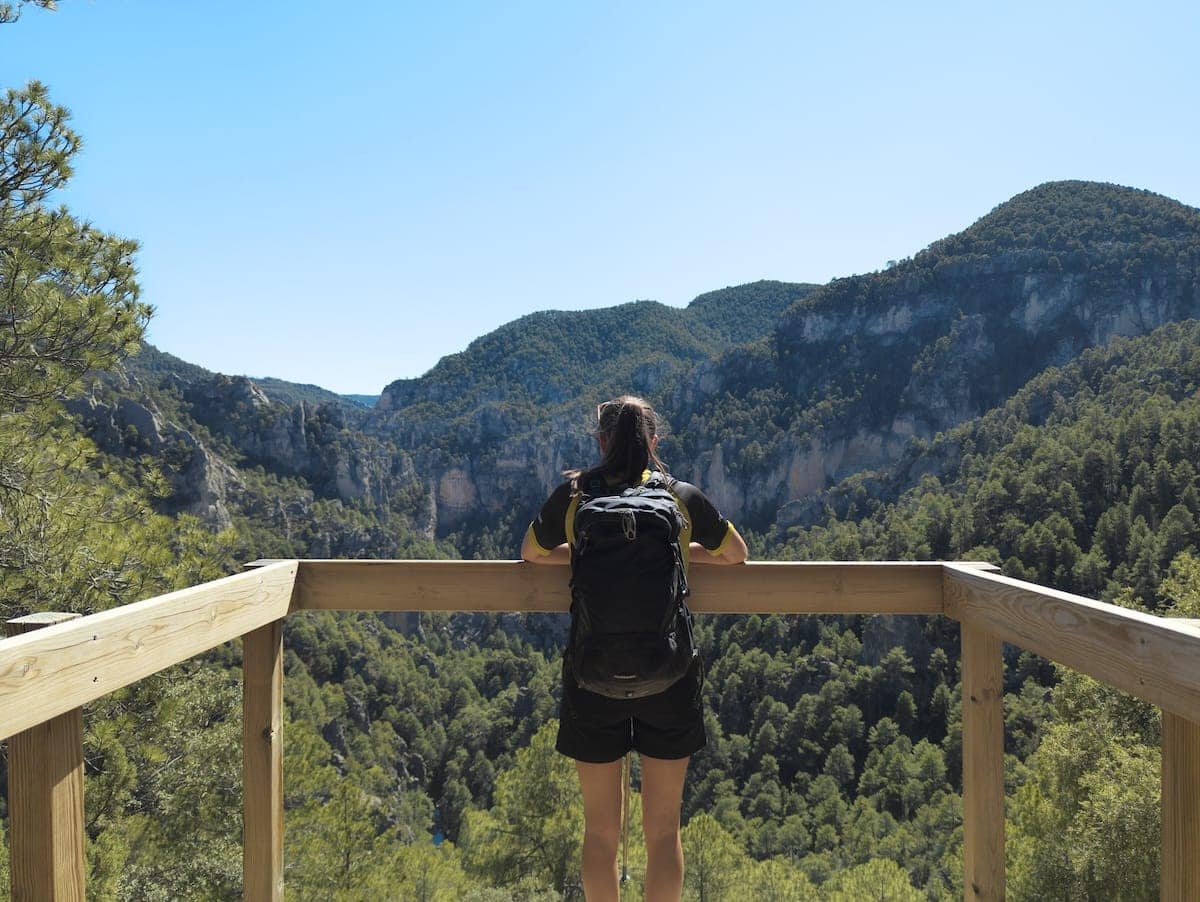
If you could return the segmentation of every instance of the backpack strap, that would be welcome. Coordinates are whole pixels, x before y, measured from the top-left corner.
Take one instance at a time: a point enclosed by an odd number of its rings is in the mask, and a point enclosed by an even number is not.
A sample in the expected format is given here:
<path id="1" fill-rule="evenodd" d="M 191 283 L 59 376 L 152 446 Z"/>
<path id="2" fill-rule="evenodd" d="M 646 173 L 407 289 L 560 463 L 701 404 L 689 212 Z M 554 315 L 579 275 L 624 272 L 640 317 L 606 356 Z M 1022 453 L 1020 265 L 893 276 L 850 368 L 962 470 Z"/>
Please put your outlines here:
<path id="1" fill-rule="evenodd" d="M 574 529 L 576 514 L 579 506 L 584 497 L 582 493 L 574 493 L 565 511 L 565 534 L 569 547 L 573 550 L 575 546 L 575 529 Z"/>
<path id="2" fill-rule="evenodd" d="M 672 476 L 655 471 L 644 484 L 648 484 L 653 480 L 657 480 L 659 485 L 671 494 L 683 516 L 684 524 L 679 536 L 680 550 L 685 571 L 686 572 L 690 562 L 690 547 L 692 531 L 692 524 L 691 515 L 686 505 L 675 490 L 675 485 L 680 481 Z"/>
<path id="3" fill-rule="evenodd" d="M 674 487 L 681 481 L 669 474 L 658 471 L 650 471 L 646 479 L 640 484 L 644 487 L 659 488 L 667 490 L 678 499 L 678 495 Z"/>
<path id="4" fill-rule="evenodd" d="M 573 550 L 575 546 L 575 521 L 578 508 L 583 501 L 606 493 L 606 485 L 598 478 L 593 478 L 586 489 L 581 488 L 578 492 L 573 493 L 565 512 L 564 532 L 569 546 Z"/>

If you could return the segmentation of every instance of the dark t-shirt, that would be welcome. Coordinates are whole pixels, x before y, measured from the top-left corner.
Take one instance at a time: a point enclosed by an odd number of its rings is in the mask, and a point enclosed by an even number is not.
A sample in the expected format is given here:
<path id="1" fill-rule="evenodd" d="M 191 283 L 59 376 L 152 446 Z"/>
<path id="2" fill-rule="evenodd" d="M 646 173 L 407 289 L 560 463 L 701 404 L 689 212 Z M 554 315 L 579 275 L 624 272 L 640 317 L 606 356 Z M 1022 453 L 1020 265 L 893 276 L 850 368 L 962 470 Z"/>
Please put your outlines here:
<path id="1" fill-rule="evenodd" d="M 697 542 L 714 555 L 719 555 L 732 526 L 699 488 L 687 482 L 673 480 L 668 487 L 679 503 L 686 522 L 679 541 L 684 550 L 690 542 Z M 574 514 L 570 482 L 565 482 L 556 488 L 543 505 L 537 517 L 529 526 L 536 543 L 545 554 L 557 546 L 569 542 L 568 525 Z M 649 477 L 647 472 L 642 481 Z"/>

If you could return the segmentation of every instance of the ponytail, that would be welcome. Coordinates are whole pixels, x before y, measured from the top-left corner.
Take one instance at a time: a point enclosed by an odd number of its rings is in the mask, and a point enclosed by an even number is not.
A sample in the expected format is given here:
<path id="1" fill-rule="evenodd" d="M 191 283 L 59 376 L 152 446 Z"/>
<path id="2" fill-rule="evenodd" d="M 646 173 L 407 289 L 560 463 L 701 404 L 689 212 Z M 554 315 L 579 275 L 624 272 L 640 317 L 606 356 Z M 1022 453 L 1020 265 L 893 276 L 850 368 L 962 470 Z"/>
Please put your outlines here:
<path id="1" fill-rule="evenodd" d="M 653 440 L 658 432 L 657 417 L 652 407 L 640 398 L 626 395 L 600 405 L 597 409 L 598 428 L 596 435 L 603 440 L 604 452 L 600 463 L 586 471 L 572 470 L 565 473 L 571 480 L 572 492 L 578 492 L 596 478 L 606 478 L 628 484 L 639 483 L 644 470 L 650 469 L 665 473 L 667 468 L 653 449 Z"/>

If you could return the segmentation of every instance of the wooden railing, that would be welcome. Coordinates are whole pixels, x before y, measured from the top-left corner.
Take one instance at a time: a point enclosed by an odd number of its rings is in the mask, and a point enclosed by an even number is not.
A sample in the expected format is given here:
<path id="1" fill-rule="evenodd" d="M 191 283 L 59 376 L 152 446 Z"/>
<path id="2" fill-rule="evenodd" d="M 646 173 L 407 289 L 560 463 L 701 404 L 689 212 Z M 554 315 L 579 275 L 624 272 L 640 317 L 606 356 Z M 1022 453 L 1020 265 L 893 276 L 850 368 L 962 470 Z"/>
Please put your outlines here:
<path id="1" fill-rule="evenodd" d="M 0 646 L 0 735 L 10 737 L 9 786 L 13 900 L 84 900 L 81 705 L 237 637 L 244 639 L 244 891 L 246 900 L 279 900 L 283 894 L 282 623 L 290 611 L 305 610 L 565 612 L 568 600 L 563 569 L 508 562 L 302 561 L 257 562 L 248 572 L 102 613 L 55 622 L 54 614 L 15 621 Z M 1200 629 L 1192 622 L 1147 615 L 998 575 L 990 565 L 963 563 L 751 563 L 744 567 L 695 567 L 691 605 L 699 613 L 866 614 L 944 615 L 959 621 L 962 635 L 964 890 L 966 900 L 1004 898 L 1004 816 L 1002 643 L 1012 643 L 1154 703 L 1162 709 L 1162 900 L 1200 900 Z"/>

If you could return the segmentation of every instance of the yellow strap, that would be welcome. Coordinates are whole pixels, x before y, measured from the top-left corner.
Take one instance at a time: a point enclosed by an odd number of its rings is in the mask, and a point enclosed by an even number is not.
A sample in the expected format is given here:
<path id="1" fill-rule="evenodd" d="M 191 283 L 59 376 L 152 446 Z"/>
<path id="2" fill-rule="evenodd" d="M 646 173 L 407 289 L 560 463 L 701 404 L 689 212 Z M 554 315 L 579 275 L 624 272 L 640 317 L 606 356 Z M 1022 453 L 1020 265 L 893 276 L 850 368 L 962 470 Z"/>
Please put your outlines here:
<path id="1" fill-rule="evenodd" d="M 631 752 L 627 752 L 624 761 L 623 767 L 624 775 L 622 825 L 622 868 L 620 880 L 622 884 L 626 883 L 629 879 L 628 867 L 629 863 L 628 850 L 628 839 L 630 816 L 630 801 L 632 786 Z"/>
<path id="2" fill-rule="evenodd" d="M 686 574 L 690 559 L 690 549 L 692 530 L 691 517 L 686 505 L 672 487 L 668 486 L 668 490 L 674 498 L 683 516 L 684 522 L 679 538 L 680 549 Z"/>
<path id="3" fill-rule="evenodd" d="M 572 497 L 565 514 L 565 533 L 568 545 L 573 549 L 575 545 L 574 522 L 577 509 L 579 505 L 581 496 L 577 494 Z"/>

